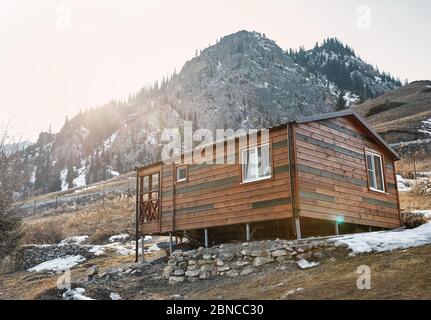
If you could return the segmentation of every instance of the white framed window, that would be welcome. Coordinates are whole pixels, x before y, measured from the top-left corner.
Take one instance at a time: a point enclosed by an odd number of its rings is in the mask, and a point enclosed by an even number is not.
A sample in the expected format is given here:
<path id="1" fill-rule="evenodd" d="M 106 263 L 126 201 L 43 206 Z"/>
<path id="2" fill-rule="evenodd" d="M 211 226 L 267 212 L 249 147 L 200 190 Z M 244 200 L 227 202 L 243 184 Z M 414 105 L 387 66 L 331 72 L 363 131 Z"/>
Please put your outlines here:
<path id="1" fill-rule="evenodd" d="M 381 192 L 385 193 L 385 183 L 384 178 L 383 165 L 382 156 L 378 154 L 368 151 L 366 151 L 366 159 L 367 173 L 369 185 L 369 188 L 373 191 Z"/>
<path id="2" fill-rule="evenodd" d="M 272 178 L 272 166 L 269 143 L 265 145 L 257 146 L 242 150 L 241 154 L 242 176 L 242 182 L 245 183 L 253 182 Z"/>
<path id="3" fill-rule="evenodd" d="M 176 180 L 174 181 L 178 182 L 176 183 L 183 182 L 187 181 L 187 166 L 180 166 L 176 168 Z"/>

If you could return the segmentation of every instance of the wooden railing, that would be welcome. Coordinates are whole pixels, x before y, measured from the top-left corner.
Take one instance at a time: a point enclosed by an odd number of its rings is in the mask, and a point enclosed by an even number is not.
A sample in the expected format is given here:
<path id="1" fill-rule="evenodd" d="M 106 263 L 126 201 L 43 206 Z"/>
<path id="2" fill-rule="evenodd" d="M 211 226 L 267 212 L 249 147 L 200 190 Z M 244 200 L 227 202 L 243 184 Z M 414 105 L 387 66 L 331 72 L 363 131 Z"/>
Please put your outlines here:
<path id="1" fill-rule="evenodd" d="M 139 222 L 142 224 L 157 222 L 159 222 L 160 218 L 159 205 L 159 199 L 155 199 L 153 200 L 143 201 L 139 201 Z"/>

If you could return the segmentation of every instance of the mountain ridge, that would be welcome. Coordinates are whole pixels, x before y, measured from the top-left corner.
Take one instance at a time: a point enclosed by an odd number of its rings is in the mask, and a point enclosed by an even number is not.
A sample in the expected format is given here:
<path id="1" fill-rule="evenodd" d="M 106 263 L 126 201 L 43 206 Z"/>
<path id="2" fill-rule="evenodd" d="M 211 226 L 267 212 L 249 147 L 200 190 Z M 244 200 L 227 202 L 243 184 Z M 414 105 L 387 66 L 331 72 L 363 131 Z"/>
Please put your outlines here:
<path id="1" fill-rule="evenodd" d="M 316 58 L 323 50 L 327 50 L 334 40 L 325 40 L 321 45 L 306 51 L 283 50 L 272 40 L 259 33 L 242 30 L 222 38 L 215 44 L 203 50 L 200 54 L 186 62 L 179 73 L 143 89 L 122 102 L 112 101 L 102 107 L 81 112 L 71 120 L 67 120 L 59 133 L 41 133 L 37 142 L 25 150 L 23 157 L 28 169 L 28 181 L 22 190 L 24 194 L 56 191 L 97 182 L 128 171 L 140 164 L 144 164 L 158 160 L 162 145 L 160 137 L 163 128 L 180 127 L 184 120 L 192 120 L 195 127 L 207 128 L 213 131 L 217 128 L 260 128 L 273 126 L 297 117 L 334 111 L 342 95 L 346 106 L 361 100 L 353 87 L 349 87 L 349 80 L 344 84 L 327 69 L 315 62 L 320 60 Z M 337 42 L 334 55 L 341 56 L 339 50 L 343 49 L 343 59 L 357 59 L 358 63 L 355 67 L 374 96 L 401 85 L 398 81 L 389 76 L 385 80 L 388 85 L 384 87 L 369 75 L 383 75 L 356 56 L 353 50 Z M 346 67 L 345 74 L 353 71 Z M 305 58 L 303 62 L 299 61 L 302 54 Z"/>

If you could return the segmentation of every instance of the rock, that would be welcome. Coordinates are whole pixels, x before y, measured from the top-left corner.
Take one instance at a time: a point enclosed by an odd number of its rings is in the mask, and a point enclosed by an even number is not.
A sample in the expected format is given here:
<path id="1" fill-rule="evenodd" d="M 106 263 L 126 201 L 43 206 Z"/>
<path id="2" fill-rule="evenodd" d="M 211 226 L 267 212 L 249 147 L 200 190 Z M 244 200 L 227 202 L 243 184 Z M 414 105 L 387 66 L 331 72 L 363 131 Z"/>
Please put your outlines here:
<path id="1" fill-rule="evenodd" d="M 197 261 L 195 260 L 189 260 L 188 263 L 189 266 L 196 265 L 197 263 Z"/>
<path id="2" fill-rule="evenodd" d="M 240 275 L 243 276 L 250 274 L 254 272 L 254 269 L 250 267 L 248 267 L 241 271 Z"/>
<path id="3" fill-rule="evenodd" d="M 224 265 L 224 261 L 220 259 L 216 259 L 215 262 L 216 266 L 219 267 Z"/>
<path id="4" fill-rule="evenodd" d="M 188 271 L 199 270 L 199 266 L 197 265 L 190 265 L 192 266 L 188 266 L 186 270 Z"/>
<path id="5" fill-rule="evenodd" d="M 320 252 L 316 252 L 312 254 L 313 258 L 318 259 L 319 259 L 319 260 L 323 258 L 323 254 Z"/>
<path id="6" fill-rule="evenodd" d="M 211 256 L 212 258 L 211 254 L 207 253 L 206 252 L 203 256 L 203 259 L 206 260 L 211 260 Z"/>
<path id="7" fill-rule="evenodd" d="M 259 257 L 254 258 L 253 262 L 253 266 L 256 267 L 264 265 L 270 263 L 274 262 L 274 259 L 267 257 L 261 257 L 257 256 Z"/>
<path id="8" fill-rule="evenodd" d="M 231 264 L 231 266 L 239 268 L 241 268 L 245 266 L 250 265 L 250 262 L 249 261 L 239 260 Z"/>
<path id="9" fill-rule="evenodd" d="M 240 274 L 239 273 L 233 270 L 229 270 L 231 271 L 226 272 L 226 275 L 230 277 L 236 277 Z"/>
<path id="10" fill-rule="evenodd" d="M 181 257 L 183 253 L 183 251 L 181 250 L 175 250 L 172 254 L 172 256 L 177 257 Z"/>
<path id="11" fill-rule="evenodd" d="M 228 271 L 232 268 L 227 264 L 223 265 L 225 266 L 217 267 L 217 272 L 220 272 L 218 273 Z"/>
<path id="12" fill-rule="evenodd" d="M 222 252 L 220 255 L 220 259 L 223 261 L 231 261 L 235 256 L 236 255 L 232 252 Z"/>
<path id="13" fill-rule="evenodd" d="M 179 267 L 184 269 L 187 268 L 188 264 L 186 261 L 183 261 L 178 264 Z"/>
<path id="14" fill-rule="evenodd" d="M 251 254 L 251 250 L 245 249 L 246 250 L 242 250 L 241 253 L 242 255 L 246 256 L 250 256 Z"/>
<path id="15" fill-rule="evenodd" d="M 170 277 L 173 270 L 173 267 L 169 265 L 167 266 L 163 269 L 163 276 L 165 279 L 169 279 L 169 277 Z"/>
<path id="16" fill-rule="evenodd" d="M 204 266 L 203 264 L 200 268 L 200 271 L 203 272 L 210 272 L 214 270 L 214 265 L 206 264 Z"/>
<path id="17" fill-rule="evenodd" d="M 286 256 L 287 254 L 286 250 L 280 249 L 281 250 L 276 250 L 271 253 L 272 257 L 277 257 Z"/>
<path id="18" fill-rule="evenodd" d="M 199 277 L 199 279 L 205 280 L 203 279 L 209 279 L 211 275 L 211 272 L 207 271 L 202 271 L 204 272 L 200 272 Z"/>
<path id="19" fill-rule="evenodd" d="M 174 271 L 174 276 L 183 276 L 185 273 L 186 272 L 182 269 L 178 269 Z"/>
<path id="20" fill-rule="evenodd" d="M 170 296 L 170 299 L 173 300 L 181 300 L 182 298 L 183 297 L 179 294 L 177 294 Z"/>
<path id="21" fill-rule="evenodd" d="M 180 276 L 172 276 L 170 277 L 169 278 L 169 283 L 170 285 L 174 285 L 179 283 L 184 282 L 185 278 Z"/>
<path id="22" fill-rule="evenodd" d="M 296 252 L 297 251 L 299 253 L 304 253 L 304 249 L 302 248 L 297 248 Z"/>
<path id="23" fill-rule="evenodd" d="M 134 272 L 134 270 L 130 268 L 128 269 L 124 272 L 126 274 L 130 274 L 133 270 Z"/>
<path id="24" fill-rule="evenodd" d="M 200 270 L 188 270 L 190 271 L 186 271 L 185 274 L 186 277 L 198 277 L 200 273 Z"/>
<path id="25" fill-rule="evenodd" d="M 251 256 L 254 257 L 266 257 L 270 255 L 270 251 L 268 250 L 254 250 L 251 252 Z"/>

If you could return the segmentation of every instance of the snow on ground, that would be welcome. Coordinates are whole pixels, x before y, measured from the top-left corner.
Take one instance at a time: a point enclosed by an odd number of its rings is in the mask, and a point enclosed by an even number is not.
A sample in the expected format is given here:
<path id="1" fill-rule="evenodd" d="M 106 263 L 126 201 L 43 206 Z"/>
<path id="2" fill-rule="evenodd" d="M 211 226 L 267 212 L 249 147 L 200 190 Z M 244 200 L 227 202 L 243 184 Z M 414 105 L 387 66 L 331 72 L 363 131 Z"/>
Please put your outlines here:
<path id="1" fill-rule="evenodd" d="M 85 236 L 79 236 L 69 237 L 61 241 L 60 244 L 80 244 L 86 241 L 89 237 L 88 235 L 83 235 Z"/>
<path id="2" fill-rule="evenodd" d="M 110 297 L 111 300 L 122 300 L 121 296 L 119 294 L 115 293 L 110 293 L 109 297 Z"/>
<path id="3" fill-rule="evenodd" d="M 33 272 L 50 271 L 57 272 L 69 269 L 86 260 L 86 258 L 80 255 L 75 255 L 77 256 L 67 256 L 47 261 L 28 269 L 29 272 Z"/>
<path id="4" fill-rule="evenodd" d="M 401 192 L 410 192 L 412 189 L 415 183 L 416 182 L 412 179 L 406 179 L 401 176 L 402 175 L 397 175 L 397 182 L 398 190 Z"/>
<path id="5" fill-rule="evenodd" d="M 120 240 L 125 240 L 129 238 L 129 235 L 127 234 L 118 234 L 120 235 L 115 235 L 110 237 L 109 240 L 110 243 L 117 242 L 122 241 Z"/>
<path id="6" fill-rule="evenodd" d="M 431 219 L 431 210 L 416 210 L 412 211 L 412 213 L 419 214 L 420 214 L 427 219 Z"/>
<path id="7" fill-rule="evenodd" d="M 427 135 L 431 135 L 431 118 L 426 120 L 425 120 L 420 123 L 422 123 L 421 127 L 418 131 Z"/>
<path id="8" fill-rule="evenodd" d="M 73 180 L 73 185 L 77 187 L 82 187 L 86 186 L 86 166 L 85 161 L 84 159 L 81 163 L 81 167 L 77 170 L 78 177 Z"/>
<path id="9" fill-rule="evenodd" d="M 120 173 L 111 169 L 109 169 L 107 170 L 108 174 L 109 174 L 114 177 L 118 177 L 120 174 Z"/>
<path id="10" fill-rule="evenodd" d="M 85 289 L 83 288 L 76 288 L 74 289 L 70 289 L 64 293 L 63 294 L 63 299 L 68 300 L 95 300 L 89 297 L 85 296 L 84 297 Z"/>
<path id="11" fill-rule="evenodd" d="M 423 225 L 417 228 L 404 230 L 385 231 L 366 233 L 342 236 L 332 240 L 338 244 L 347 244 L 350 249 L 355 253 L 376 252 L 381 252 L 420 246 L 422 245 L 431 244 L 431 222 Z"/>
<path id="12" fill-rule="evenodd" d="M 63 171 L 62 169 L 60 173 L 61 187 L 61 191 L 65 191 L 68 190 L 68 185 L 66 181 L 67 174 L 68 170 L 67 169 L 63 169 Z"/>
<path id="13" fill-rule="evenodd" d="M 302 260 L 297 261 L 298 266 L 302 269 L 305 269 L 317 266 L 320 263 L 314 262 L 310 262 L 304 259 L 300 259 Z"/>
<path id="14" fill-rule="evenodd" d="M 116 242 L 112 242 L 108 244 L 104 245 L 95 245 L 90 248 L 89 252 L 92 252 L 95 256 L 99 256 L 104 255 L 106 251 L 110 249 L 116 251 L 116 253 L 124 256 L 131 255 L 135 255 L 136 245 L 135 241 L 130 241 L 126 243 Z M 150 247 L 146 249 L 146 252 L 154 252 L 162 250 L 158 247 L 156 243 L 153 243 Z M 150 240 L 153 238 L 149 236 L 145 238 L 145 242 Z M 138 247 L 139 253 L 143 252 L 142 251 L 141 246 Z"/>
<path id="15" fill-rule="evenodd" d="M 109 150 L 116 139 L 117 139 L 118 135 L 118 131 L 116 132 L 114 132 L 108 139 L 104 140 L 103 144 L 104 146 L 104 150 Z"/>
<path id="16" fill-rule="evenodd" d="M 344 97 L 343 97 L 346 102 L 346 106 L 349 107 L 354 104 L 356 104 L 359 100 L 359 96 L 348 91 L 348 92 L 345 93 Z"/>

